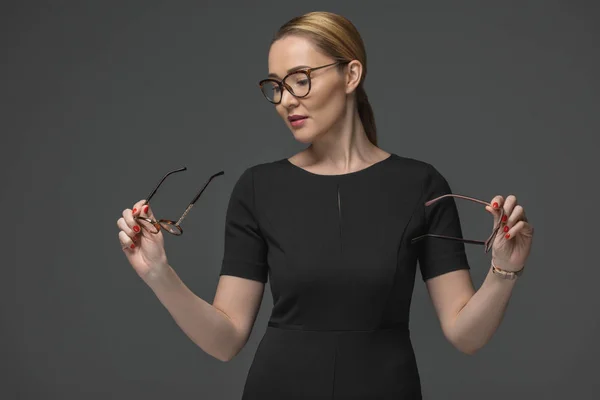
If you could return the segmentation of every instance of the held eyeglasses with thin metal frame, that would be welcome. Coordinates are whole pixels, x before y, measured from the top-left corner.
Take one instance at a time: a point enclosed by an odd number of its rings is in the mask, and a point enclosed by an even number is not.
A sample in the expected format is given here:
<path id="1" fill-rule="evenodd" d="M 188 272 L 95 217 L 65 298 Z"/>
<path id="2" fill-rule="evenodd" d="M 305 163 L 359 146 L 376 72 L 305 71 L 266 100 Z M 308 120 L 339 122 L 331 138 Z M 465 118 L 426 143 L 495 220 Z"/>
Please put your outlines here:
<path id="1" fill-rule="evenodd" d="M 488 253 L 491 249 L 495 239 L 501 226 L 501 222 L 505 214 L 504 210 L 501 206 L 500 211 L 500 215 L 496 226 L 494 226 L 491 234 L 485 241 L 479 240 L 467 239 L 449 236 L 433 233 L 427 233 L 411 239 L 411 243 L 416 243 L 424 239 L 429 238 L 457 241 L 470 244 L 483 245 L 486 253 Z M 455 194 L 446 194 L 430 200 L 425 203 L 426 207 L 430 206 L 441 200 L 448 198 L 456 198 L 463 199 L 491 207 L 493 206 L 487 202 L 471 197 Z"/>
<path id="2" fill-rule="evenodd" d="M 138 223 L 141 228 L 151 233 L 156 234 L 160 231 L 161 228 L 167 232 L 174 235 L 179 236 L 183 234 L 183 230 L 180 225 L 183 220 L 187 215 L 199 198 L 211 181 L 216 177 L 224 174 L 224 171 L 220 171 L 210 177 L 201 189 L 195 196 L 181 216 L 177 221 L 166 219 L 155 220 L 147 217 L 136 216 L 134 218 Z M 158 184 L 150 193 L 144 202 L 141 207 L 143 207 L 148 204 L 158 189 L 169 175 L 187 170 L 188 168 L 184 167 L 169 172 L 160 180 Z"/>
<path id="3" fill-rule="evenodd" d="M 317 67 L 300 69 L 291 72 L 280 81 L 274 78 L 270 78 L 264 79 L 259 82 L 259 86 L 265 98 L 270 102 L 274 104 L 279 104 L 281 101 L 284 88 L 296 98 L 301 98 L 305 97 L 310 93 L 311 87 L 311 76 L 312 72 L 324 68 L 335 65 L 346 64 L 351 61 L 337 61 L 332 63 Z"/>

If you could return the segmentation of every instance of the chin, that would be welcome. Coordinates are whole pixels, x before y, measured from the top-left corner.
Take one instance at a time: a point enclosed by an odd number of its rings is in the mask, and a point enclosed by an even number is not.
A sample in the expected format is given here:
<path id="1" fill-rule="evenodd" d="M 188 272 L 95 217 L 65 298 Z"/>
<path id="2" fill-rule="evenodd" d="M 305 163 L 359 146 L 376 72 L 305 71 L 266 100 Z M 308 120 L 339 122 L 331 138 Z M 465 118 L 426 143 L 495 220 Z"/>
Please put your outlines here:
<path id="1" fill-rule="evenodd" d="M 313 142 L 314 141 L 314 137 L 312 136 L 298 135 L 294 135 L 295 139 L 299 142 L 305 144 L 309 144 Z"/>
<path id="2" fill-rule="evenodd" d="M 305 132 L 301 130 L 297 130 L 293 128 L 291 128 L 292 133 L 297 141 L 304 144 L 309 144 L 313 142 L 318 135 L 312 134 L 309 132 Z"/>

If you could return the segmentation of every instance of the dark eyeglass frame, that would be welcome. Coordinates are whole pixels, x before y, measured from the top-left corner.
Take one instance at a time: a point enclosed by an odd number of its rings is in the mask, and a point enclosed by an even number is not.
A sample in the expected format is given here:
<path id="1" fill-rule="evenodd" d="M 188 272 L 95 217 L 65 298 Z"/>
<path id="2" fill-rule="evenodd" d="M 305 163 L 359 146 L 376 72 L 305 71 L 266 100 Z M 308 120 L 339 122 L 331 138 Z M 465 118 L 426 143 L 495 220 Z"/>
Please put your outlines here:
<path id="1" fill-rule="evenodd" d="M 156 220 L 146 217 L 137 216 L 133 218 L 137 221 L 142 220 L 152 225 L 156 228 L 156 231 L 148 230 L 143 224 L 139 224 L 140 227 L 151 233 L 156 234 L 162 229 L 171 234 L 178 236 L 183 235 L 183 230 L 180 225 L 183 220 L 187 215 L 211 181 L 216 177 L 224 174 L 224 171 L 220 171 L 210 177 L 199 192 L 195 196 L 181 216 L 177 221 L 165 219 Z M 155 188 L 153 189 L 145 200 L 141 207 L 142 207 L 148 204 L 158 189 L 169 175 L 187 170 L 186 166 L 181 168 L 168 172 L 159 182 Z M 165 224 L 175 227 L 177 231 L 173 232 L 163 226 Z"/>
<path id="2" fill-rule="evenodd" d="M 466 239 L 443 235 L 432 233 L 427 233 L 411 239 L 411 243 L 415 243 L 428 237 L 457 241 L 472 244 L 483 245 L 486 253 L 488 253 L 492 247 L 494 240 L 497 235 L 500 228 L 502 219 L 505 214 L 504 209 L 500 207 L 500 214 L 497 225 L 493 229 L 491 235 L 484 241 L 478 240 Z M 430 200 L 425 203 L 425 206 L 430 206 L 438 201 L 442 199 L 451 197 L 463 199 L 478 203 L 484 205 L 492 207 L 490 203 L 475 198 L 457 194 L 446 194 Z"/>
<path id="3" fill-rule="evenodd" d="M 311 73 L 314 71 L 331 66 L 336 65 L 346 64 L 351 61 L 337 61 L 332 63 L 312 68 L 305 68 L 296 70 L 291 72 L 285 76 L 282 80 L 278 80 L 274 78 L 267 78 L 260 81 L 258 85 L 261 90 L 261 92 L 266 99 L 273 104 L 278 104 L 281 102 L 283 95 L 283 88 L 287 89 L 290 94 L 297 98 L 302 98 L 307 97 L 311 90 Z M 308 80 L 308 90 L 306 94 L 301 96 L 294 94 L 293 89 L 289 85 L 284 82 L 290 76 L 298 73 L 302 73 L 306 75 Z M 263 90 L 263 85 L 268 82 L 272 82 L 278 85 L 281 94 L 279 101 L 276 102 L 269 99 Z"/>

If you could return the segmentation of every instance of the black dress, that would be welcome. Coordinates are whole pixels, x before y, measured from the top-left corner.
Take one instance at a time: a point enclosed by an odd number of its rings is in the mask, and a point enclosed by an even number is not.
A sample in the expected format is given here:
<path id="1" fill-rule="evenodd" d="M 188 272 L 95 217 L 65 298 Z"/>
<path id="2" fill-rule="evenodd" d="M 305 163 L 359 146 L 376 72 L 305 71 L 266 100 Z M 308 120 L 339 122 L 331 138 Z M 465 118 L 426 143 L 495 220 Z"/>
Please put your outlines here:
<path id="1" fill-rule="evenodd" d="M 392 154 L 388 158 L 362 170 L 341 175 L 318 175 L 296 166 L 286 159 L 255 165 L 245 170 L 234 186 L 226 214 L 224 254 L 221 275 L 232 275 L 270 283 L 274 305 L 266 331 L 258 347 L 244 387 L 243 400 L 344 399 L 422 399 L 420 380 L 409 332 L 409 313 L 418 262 L 422 280 L 459 269 L 469 269 L 464 247 L 460 242 L 431 239 L 411 244 L 409 239 L 427 232 L 463 237 L 454 198 L 448 198 L 426 208 L 424 201 L 451 191 L 448 182 L 431 164 Z"/>

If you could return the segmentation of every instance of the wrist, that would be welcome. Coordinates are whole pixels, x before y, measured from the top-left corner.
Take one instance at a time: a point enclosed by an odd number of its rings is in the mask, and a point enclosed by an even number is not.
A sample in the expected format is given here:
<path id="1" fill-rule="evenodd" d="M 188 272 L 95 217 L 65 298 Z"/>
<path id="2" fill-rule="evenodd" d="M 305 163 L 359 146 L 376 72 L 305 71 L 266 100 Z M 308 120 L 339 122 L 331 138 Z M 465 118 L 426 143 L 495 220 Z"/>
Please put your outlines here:
<path id="1" fill-rule="evenodd" d="M 139 276 L 147 285 L 151 286 L 158 284 L 168 278 L 169 273 L 171 266 L 166 262 L 157 264 L 151 268 L 144 274 Z"/>
<path id="2" fill-rule="evenodd" d="M 523 274 L 524 266 L 521 266 L 520 268 L 499 266 L 497 262 L 492 258 L 491 265 L 491 270 L 493 274 L 504 279 L 511 280 L 515 280 Z"/>
<path id="3" fill-rule="evenodd" d="M 492 257 L 491 260 L 491 266 L 503 271 L 510 272 L 515 272 L 515 273 L 520 271 L 524 269 L 524 265 L 515 265 L 505 261 Z"/>

